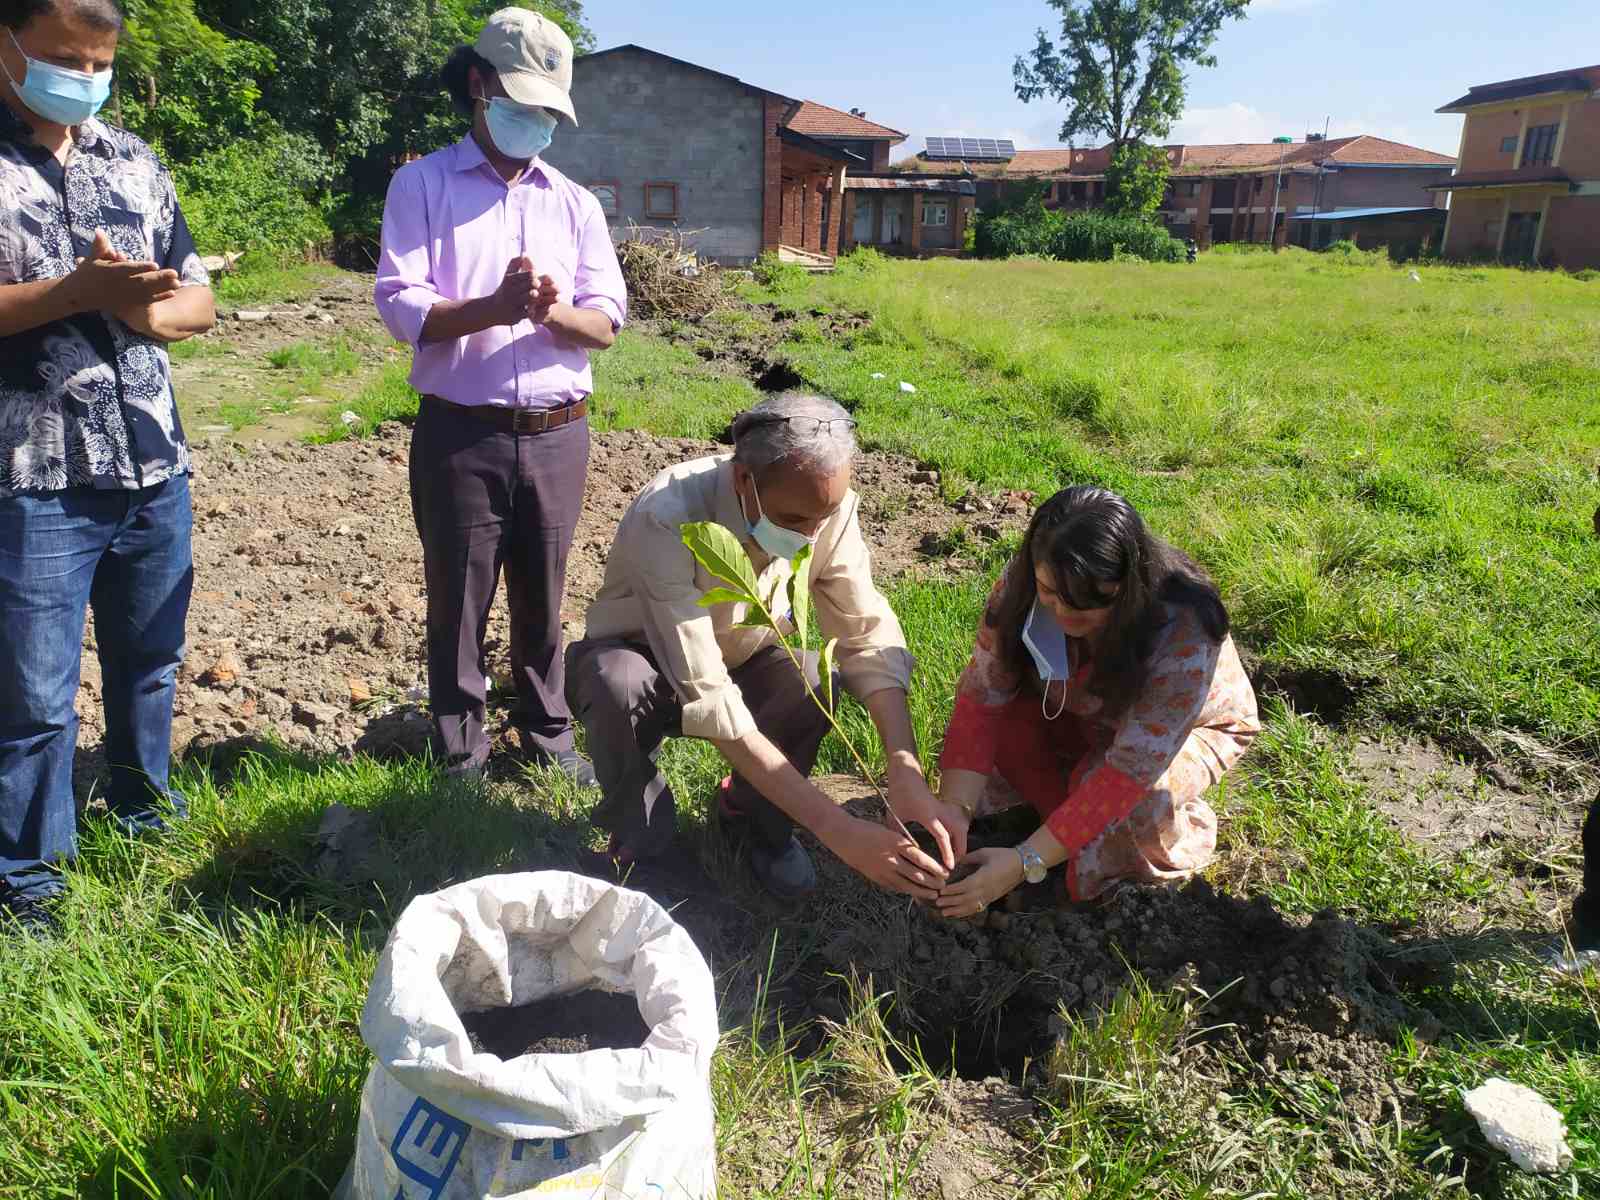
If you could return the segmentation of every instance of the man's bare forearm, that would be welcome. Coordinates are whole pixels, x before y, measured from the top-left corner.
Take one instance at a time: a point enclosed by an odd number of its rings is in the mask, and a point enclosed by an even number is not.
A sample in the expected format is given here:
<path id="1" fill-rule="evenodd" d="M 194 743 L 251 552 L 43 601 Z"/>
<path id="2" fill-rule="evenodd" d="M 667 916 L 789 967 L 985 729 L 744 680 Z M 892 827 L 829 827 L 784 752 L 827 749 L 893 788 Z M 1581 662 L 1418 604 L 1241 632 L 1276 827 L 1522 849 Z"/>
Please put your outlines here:
<path id="1" fill-rule="evenodd" d="M 430 308 L 421 333 L 421 342 L 426 343 L 457 340 L 507 323 L 496 297 L 492 296 L 466 300 L 440 300 Z"/>
<path id="2" fill-rule="evenodd" d="M 166 343 L 181 342 L 211 329 L 215 323 L 214 296 L 208 287 L 191 285 L 183 288 L 168 299 L 118 315 L 122 321 L 137 332 Z"/>
<path id="3" fill-rule="evenodd" d="M 0 286 L 0 337 L 15 336 L 82 313 L 87 309 L 71 277 L 62 277 L 56 279 Z"/>
<path id="4" fill-rule="evenodd" d="M 615 343 L 615 329 L 609 315 L 598 309 L 578 308 L 568 304 L 556 304 L 543 322 L 558 336 L 587 350 L 605 350 Z"/>

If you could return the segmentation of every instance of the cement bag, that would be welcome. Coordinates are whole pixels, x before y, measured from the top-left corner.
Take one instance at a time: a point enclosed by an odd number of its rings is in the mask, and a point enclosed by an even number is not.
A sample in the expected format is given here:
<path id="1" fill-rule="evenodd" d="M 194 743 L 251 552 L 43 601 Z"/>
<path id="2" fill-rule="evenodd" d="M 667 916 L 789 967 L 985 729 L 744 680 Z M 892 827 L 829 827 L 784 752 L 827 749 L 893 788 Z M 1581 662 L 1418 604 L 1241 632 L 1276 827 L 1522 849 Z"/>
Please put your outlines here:
<path id="1" fill-rule="evenodd" d="M 337 1194 L 352 1200 L 479 1200 L 554 1195 L 615 1200 L 710 1200 L 715 1194 L 715 1147 L 709 1072 L 718 1031 L 711 973 L 687 934 L 649 897 L 585 877 L 554 871 L 485 877 L 417 898 L 404 910 L 380 961 L 361 1020 L 362 1037 L 377 1059 L 363 1090 L 354 1159 Z M 634 994 L 650 1034 L 642 1048 L 569 1054 L 531 1054 L 507 1061 L 474 1051 L 458 1014 L 511 1006 L 594 987 Z"/>

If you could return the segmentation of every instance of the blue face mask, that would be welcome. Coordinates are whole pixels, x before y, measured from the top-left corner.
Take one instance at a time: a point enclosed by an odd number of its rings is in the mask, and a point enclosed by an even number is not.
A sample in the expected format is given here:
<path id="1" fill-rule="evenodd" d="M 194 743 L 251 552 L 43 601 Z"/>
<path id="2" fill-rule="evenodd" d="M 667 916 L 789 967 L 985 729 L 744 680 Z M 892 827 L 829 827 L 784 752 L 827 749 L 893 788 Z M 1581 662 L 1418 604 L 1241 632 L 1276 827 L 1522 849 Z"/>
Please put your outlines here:
<path id="1" fill-rule="evenodd" d="M 756 505 L 759 519 L 750 525 L 750 535 L 765 552 L 774 558 L 792 560 L 806 547 L 815 545 L 816 539 L 772 523 L 762 511 L 758 490 L 753 488 L 756 498 Z"/>
<path id="2" fill-rule="evenodd" d="M 1065 706 L 1065 688 L 1062 693 L 1061 706 L 1053 716 L 1048 710 L 1048 687 L 1054 682 L 1064 683 L 1071 676 L 1066 634 L 1054 618 L 1042 609 L 1036 599 L 1022 630 L 1021 639 L 1033 659 L 1041 679 L 1045 685 L 1046 696 L 1042 699 L 1041 710 L 1048 720 L 1058 718 Z"/>
<path id="3" fill-rule="evenodd" d="M 518 161 L 529 161 L 539 156 L 551 143 L 557 120 L 543 108 L 521 106 L 504 97 L 496 97 L 486 101 L 486 124 L 496 149 L 507 158 Z"/>
<path id="4" fill-rule="evenodd" d="M 95 116 L 111 96 L 112 70 L 92 74 L 66 69 L 28 57 L 9 30 L 12 43 L 23 57 L 26 64 L 24 80 L 20 83 L 6 69 L 5 74 L 22 102 L 39 117 L 56 124 L 69 127 L 80 125 Z"/>

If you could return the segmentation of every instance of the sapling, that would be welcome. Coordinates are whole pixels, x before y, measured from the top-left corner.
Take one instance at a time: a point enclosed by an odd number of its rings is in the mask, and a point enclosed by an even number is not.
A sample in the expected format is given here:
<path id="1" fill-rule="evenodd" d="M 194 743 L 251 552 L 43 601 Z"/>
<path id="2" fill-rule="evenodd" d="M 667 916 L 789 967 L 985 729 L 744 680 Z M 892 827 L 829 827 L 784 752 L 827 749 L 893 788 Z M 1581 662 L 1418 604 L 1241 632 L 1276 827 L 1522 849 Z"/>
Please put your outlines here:
<path id="1" fill-rule="evenodd" d="M 799 655 L 805 651 L 810 631 L 811 600 L 807 576 L 812 550 L 808 545 L 792 560 L 787 592 L 793 634 L 785 634 L 774 611 L 783 580 L 775 577 L 764 596 L 751 560 L 738 538 L 723 525 L 713 522 L 694 522 L 681 525 L 681 539 L 701 567 L 720 583 L 703 593 L 698 602 L 704 608 L 726 603 L 746 605 L 747 613 L 738 624 L 740 628 L 764 628 L 773 632 L 799 674 L 807 692 L 853 758 L 864 778 L 873 786 L 896 829 L 908 840 L 914 840 L 908 828 L 893 810 L 886 793 L 835 715 L 833 677 L 837 638 L 828 639 L 820 652 L 819 671 L 821 693 L 811 682 Z"/>

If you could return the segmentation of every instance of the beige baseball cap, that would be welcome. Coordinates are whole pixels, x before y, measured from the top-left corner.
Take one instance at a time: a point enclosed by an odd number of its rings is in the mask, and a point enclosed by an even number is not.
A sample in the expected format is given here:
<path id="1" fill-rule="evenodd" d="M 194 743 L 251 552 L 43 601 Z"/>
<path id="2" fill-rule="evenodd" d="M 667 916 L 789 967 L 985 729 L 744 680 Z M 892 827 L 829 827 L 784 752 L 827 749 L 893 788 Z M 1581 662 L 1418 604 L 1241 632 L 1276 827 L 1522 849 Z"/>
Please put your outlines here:
<path id="1" fill-rule="evenodd" d="M 573 45 L 566 33 L 557 25 L 540 14 L 513 6 L 491 14 L 477 42 L 474 50 L 495 68 L 507 96 L 518 104 L 543 107 L 563 115 L 576 125 L 577 121 L 570 97 L 572 75 Z"/>

